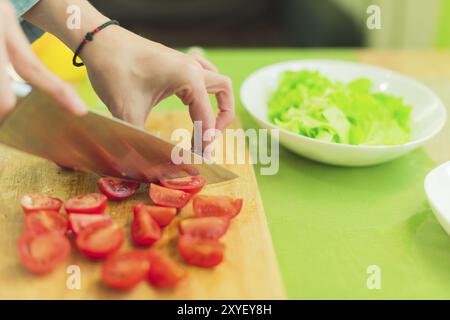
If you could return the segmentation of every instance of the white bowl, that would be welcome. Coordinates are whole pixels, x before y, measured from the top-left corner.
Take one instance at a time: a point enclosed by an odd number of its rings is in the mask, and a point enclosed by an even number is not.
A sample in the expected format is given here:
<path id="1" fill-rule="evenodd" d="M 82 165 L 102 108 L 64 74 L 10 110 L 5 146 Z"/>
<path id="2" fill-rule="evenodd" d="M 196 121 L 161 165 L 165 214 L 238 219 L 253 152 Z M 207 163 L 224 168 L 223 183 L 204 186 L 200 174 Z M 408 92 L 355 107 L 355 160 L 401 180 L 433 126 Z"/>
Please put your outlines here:
<path id="1" fill-rule="evenodd" d="M 437 219 L 450 236 L 450 162 L 447 162 L 430 172 L 425 179 L 424 186 L 430 205 Z"/>
<path id="2" fill-rule="evenodd" d="M 447 114 L 442 102 L 432 91 L 422 84 L 414 80 L 388 70 L 367 65 L 347 62 L 320 60 L 300 60 L 271 65 L 255 72 L 246 79 L 241 88 L 240 95 L 244 106 L 261 127 L 268 129 L 279 129 L 279 139 L 281 144 L 296 153 L 310 159 L 329 164 L 343 166 L 366 166 L 380 164 L 397 158 L 417 148 L 435 136 L 445 125 Z M 403 97 L 406 104 L 413 106 L 411 141 L 402 145 L 390 146 L 358 146 L 328 142 L 310 138 L 278 127 L 268 120 L 268 101 L 271 95 L 277 88 L 280 75 L 288 70 L 296 71 L 305 69 L 317 71 L 331 79 L 346 82 L 363 77 L 372 80 L 376 91 L 383 92 Z"/>

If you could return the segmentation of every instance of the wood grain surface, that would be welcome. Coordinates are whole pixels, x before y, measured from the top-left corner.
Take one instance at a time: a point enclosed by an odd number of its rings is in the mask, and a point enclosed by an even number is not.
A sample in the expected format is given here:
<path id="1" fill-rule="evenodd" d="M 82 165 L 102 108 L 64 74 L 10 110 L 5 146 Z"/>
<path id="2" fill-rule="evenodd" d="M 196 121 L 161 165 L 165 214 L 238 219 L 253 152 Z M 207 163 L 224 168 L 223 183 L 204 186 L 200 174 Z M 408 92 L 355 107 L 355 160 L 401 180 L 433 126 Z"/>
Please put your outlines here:
<path id="1" fill-rule="evenodd" d="M 47 193 L 66 200 L 75 195 L 96 191 L 96 175 L 77 172 L 64 171 L 51 162 L 0 146 L 0 299 L 285 299 L 285 294 L 253 169 L 250 164 L 225 166 L 239 175 L 238 179 L 220 184 L 205 186 L 203 194 L 222 194 L 244 198 L 244 207 L 239 216 L 231 222 L 229 231 L 222 240 L 226 246 L 225 261 L 213 271 L 182 265 L 188 272 L 188 278 L 174 290 L 156 290 L 146 283 L 142 283 L 132 291 L 124 293 L 107 289 L 100 281 L 100 263 L 91 261 L 78 253 L 72 243 L 72 256 L 65 264 L 50 274 L 43 276 L 36 276 L 28 272 L 21 266 L 16 251 L 16 241 L 22 231 L 24 214 L 19 206 L 19 200 L 23 194 L 35 192 Z M 153 112 L 147 124 L 147 130 L 160 132 L 162 137 L 168 138 L 174 129 L 182 127 L 190 128 L 191 124 L 186 113 L 180 112 Z M 132 218 L 132 208 L 136 203 L 144 201 L 150 203 L 147 193 L 148 186 L 142 186 L 137 195 L 127 201 L 109 203 L 107 210 L 114 220 L 127 229 L 127 242 L 123 249 L 130 246 L 129 228 Z M 165 230 L 163 239 L 156 245 L 182 263 L 174 246 L 178 233 L 175 221 Z M 68 266 L 79 266 L 81 274 L 81 288 L 77 290 L 69 289 L 66 283 L 70 276 L 67 272 Z M 191 202 L 180 213 L 178 219 L 192 215 Z M 239 123 L 235 122 L 234 127 L 239 127 Z"/>

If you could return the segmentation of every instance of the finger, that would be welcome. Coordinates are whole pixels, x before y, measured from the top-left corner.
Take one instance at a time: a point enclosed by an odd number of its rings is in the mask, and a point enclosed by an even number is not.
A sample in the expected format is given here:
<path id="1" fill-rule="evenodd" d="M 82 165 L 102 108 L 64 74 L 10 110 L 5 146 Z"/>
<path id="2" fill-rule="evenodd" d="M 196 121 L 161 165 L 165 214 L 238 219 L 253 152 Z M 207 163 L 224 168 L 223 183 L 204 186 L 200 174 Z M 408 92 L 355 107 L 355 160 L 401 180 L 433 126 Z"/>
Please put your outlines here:
<path id="1" fill-rule="evenodd" d="M 182 91 L 176 94 L 183 102 L 185 104 L 189 105 L 189 110 L 190 116 L 194 124 L 200 125 L 201 131 L 197 132 L 194 127 L 193 147 L 195 153 L 202 154 L 203 149 L 212 141 L 203 141 L 204 135 L 207 130 L 213 130 L 215 127 L 215 122 L 214 115 L 207 91 L 203 85 L 197 85 L 191 89 Z M 201 133 L 201 137 L 196 136 Z"/>
<path id="2" fill-rule="evenodd" d="M 11 81 L 9 77 L 7 72 L 6 67 L 9 63 L 6 50 L 4 39 L 2 34 L 0 32 L 0 120 L 13 109 L 16 103 L 16 97 L 14 93 L 11 88 Z"/>
<path id="3" fill-rule="evenodd" d="M 221 131 L 227 127 L 232 121 L 234 119 L 235 113 L 234 95 L 233 93 L 231 80 L 225 76 L 207 71 L 205 71 L 205 77 L 206 89 L 208 93 L 215 94 L 218 105 L 219 111 L 218 115 L 217 115 L 215 127 Z"/>
<path id="4" fill-rule="evenodd" d="M 191 56 L 206 70 L 213 72 L 218 73 L 218 70 L 216 66 L 215 66 L 200 54 L 196 53 L 192 53 Z"/>
<path id="5" fill-rule="evenodd" d="M 8 25 L 7 40 L 7 50 L 11 58 L 11 62 L 19 75 L 25 80 L 34 86 L 42 90 L 48 94 L 63 107 L 74 114 L 81 115 L 87 113 L 87 108 L 72 86 L 61 80 L 44 66 L 30 48 L 29 44 L 15 17 Z"/>

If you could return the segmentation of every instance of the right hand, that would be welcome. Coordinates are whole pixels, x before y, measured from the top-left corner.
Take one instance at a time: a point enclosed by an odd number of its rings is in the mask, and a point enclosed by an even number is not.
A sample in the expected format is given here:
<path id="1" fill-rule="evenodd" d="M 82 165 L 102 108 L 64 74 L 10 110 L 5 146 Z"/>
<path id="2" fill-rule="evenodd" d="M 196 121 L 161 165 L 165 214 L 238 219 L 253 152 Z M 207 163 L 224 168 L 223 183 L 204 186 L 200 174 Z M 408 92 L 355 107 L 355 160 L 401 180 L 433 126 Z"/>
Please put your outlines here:
<path id="1" fill-rule="evenodd" d="M 45 68 L 45 67 L 31 49 L 28 41 L 16 17 L 15 10 L 13 6 L 6 0 L 0 0 L 0 120 L 4 118 L 16 105 L 16 96 L 11 87 L 11 80 L 7 72 L 7 67 L 10 62 L 19 75 L 26 81 L 45 92 L 54 99 L 64 108 L 73 113 L 79 115 L 87 113 L 87 108 L 72 86 L 62 80 Z"/>

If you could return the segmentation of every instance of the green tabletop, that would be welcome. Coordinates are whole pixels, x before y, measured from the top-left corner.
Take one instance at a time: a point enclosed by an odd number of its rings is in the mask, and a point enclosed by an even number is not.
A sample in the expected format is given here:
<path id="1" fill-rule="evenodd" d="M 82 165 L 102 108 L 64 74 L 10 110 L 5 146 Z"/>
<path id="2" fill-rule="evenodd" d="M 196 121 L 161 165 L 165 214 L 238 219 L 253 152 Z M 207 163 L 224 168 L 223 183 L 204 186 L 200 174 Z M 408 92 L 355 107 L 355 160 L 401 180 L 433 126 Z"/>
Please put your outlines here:
<path id="1" fill-rule="evenodd" d="M 281 147 L 279 174 L 272 176 L 261 176 L 256 165 L 257 178 L 283 279 L 290 299 L 331 298 L 373 298 L 377 299 L 394 298 L 450 298 L 450 239 L 436 221 L 427 203 L 423 189 L 423 178 L 435 165 L 424 151 L 420 150 L 391 163 L 375 167 L 355 169 L 333 167 L 316 163 L 300 157 Z M 237 103 L 237 113 L 247 128 L 256 126 L 239 101 L 239 88 L 246 76 L 258 68 L 280 61 L 309 58 L 321 58 L 347 60 L 357 59 L 352 51 L 266 49 L 256 50 L 206 50 L 206 56 L 233 80 Z M 381 289 L 371 289 L 367 287 L 368 267 L 376 264 L 381 272 Z M 178 108 L 182 107 L 174 98 L 162 103 L 161 108 Z M 96 106 L 95 101 L 90 98 L 90 104 Z"/>

